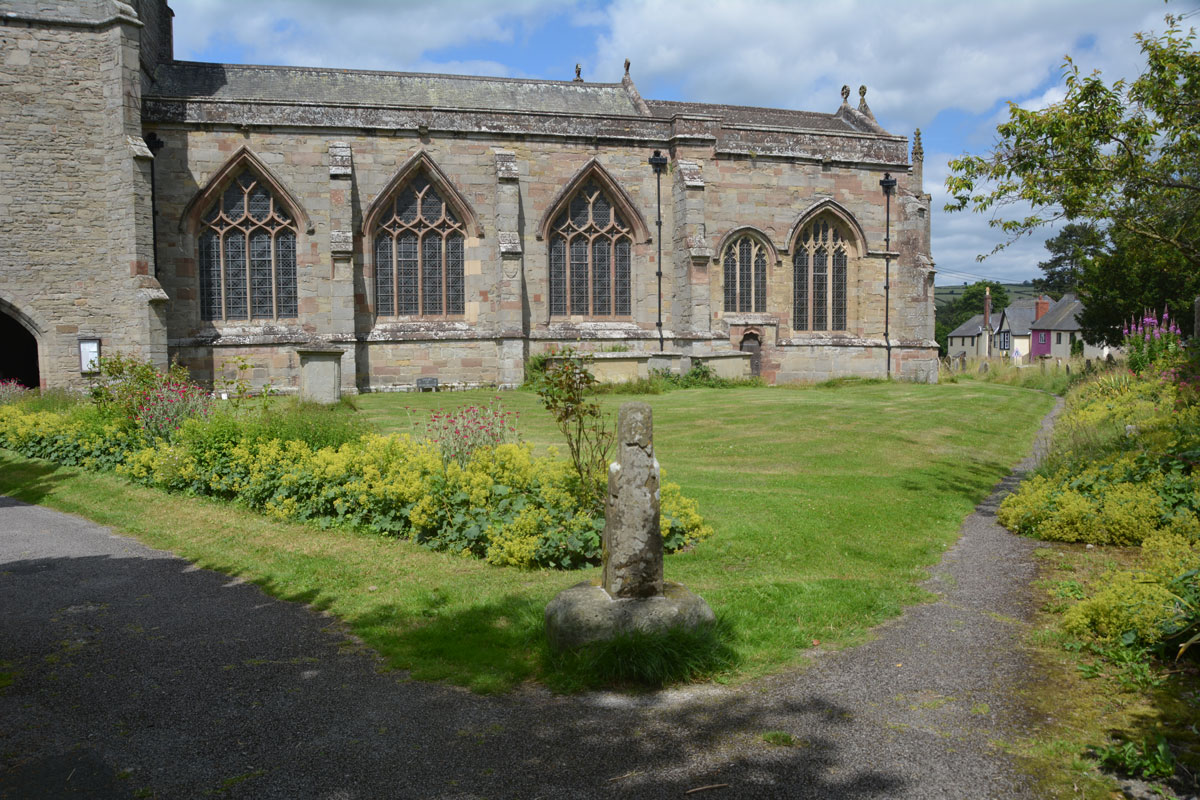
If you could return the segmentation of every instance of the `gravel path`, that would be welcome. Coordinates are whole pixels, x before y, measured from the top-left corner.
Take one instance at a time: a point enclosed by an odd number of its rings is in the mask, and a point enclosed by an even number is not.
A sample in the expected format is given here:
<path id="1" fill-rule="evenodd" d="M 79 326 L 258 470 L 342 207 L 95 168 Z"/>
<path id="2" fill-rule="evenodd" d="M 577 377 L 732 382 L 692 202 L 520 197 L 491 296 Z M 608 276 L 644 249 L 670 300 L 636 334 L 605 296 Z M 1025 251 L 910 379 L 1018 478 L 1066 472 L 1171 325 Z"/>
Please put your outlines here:
<path id="1" fill-rule="evenodd" d="M 633 697 L 604 693 L 562 698 L 534 688 L 494 699 L 380 673 L 378 658 L 346 637 L 337 623 L 298 605 L 267 598 L 258 588 L 203 569 L 77 518 L 0 497 L 0 688 L 0 749 L 0 798 L 66 797 L 133 798 L 490 798 L 683 797 L 775 798 L 1032 798 L 1027 781 L 992 743 L 1024 724 L 1011 689 L 1031 674 L 1019 643 L 1032 610 L 1028 595 L 1034 543 L 1010 535 L 994 523 L 994 507 L 1017 480 L 1012 476 L 971 516 L 926 585 L 939 599 L 910 609 L 861 647 L 819 656 L 814 667 L 734 689 L 708 686 Z M 799 746 L 768 746 L 760 737 L 767 731 L 788 731 Z"/>

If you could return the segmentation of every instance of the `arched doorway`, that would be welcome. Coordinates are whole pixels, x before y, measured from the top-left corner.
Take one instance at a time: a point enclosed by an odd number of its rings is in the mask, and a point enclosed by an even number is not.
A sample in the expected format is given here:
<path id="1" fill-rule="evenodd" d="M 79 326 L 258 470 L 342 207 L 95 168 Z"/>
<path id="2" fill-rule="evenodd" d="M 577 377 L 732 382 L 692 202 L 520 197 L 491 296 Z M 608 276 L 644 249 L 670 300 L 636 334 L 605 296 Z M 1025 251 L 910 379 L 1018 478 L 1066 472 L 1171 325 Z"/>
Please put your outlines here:
<path id="1" fill-rule="evenodd" d="M 746 333 L 742 338 L 739 349 L 750 354 L 751 373 L 752 377 L 759 377 L 761 374 L 761 342 L 757 333 Z"/>
<path id="2" fill-rule="evenodd" d="M 30 388 L 36 388 L 40 386 L 37 340 L 22 324 L 7 314 L 0 312 L 0 380 L 15 380 Z"/>

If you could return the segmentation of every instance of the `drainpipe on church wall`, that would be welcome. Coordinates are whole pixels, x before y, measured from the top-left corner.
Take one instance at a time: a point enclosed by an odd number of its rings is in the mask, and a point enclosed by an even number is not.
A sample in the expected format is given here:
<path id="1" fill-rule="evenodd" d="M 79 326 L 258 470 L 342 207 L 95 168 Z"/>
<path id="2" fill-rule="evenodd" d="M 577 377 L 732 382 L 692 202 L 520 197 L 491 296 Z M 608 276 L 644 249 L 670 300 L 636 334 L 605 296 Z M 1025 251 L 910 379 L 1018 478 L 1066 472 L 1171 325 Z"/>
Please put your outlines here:
<path id="1" fill-rule="evenodd" d="M 668 162 L 667 157 L 663 156 L 660 150 L 654 150 L 648 162 L 652 167 L 656 176 L 657 223 L 657 234 L 658 252 L 657 261 L 658 305 L 658 315 L 656 323 L 661 353 L 664 349 L 664 343 L 662 313 L 663 302 L 662 287 L 662 228 L 661 205 L 661 175 Z"/>
<path id="2" fill-rule="evenodd" d="M 887 378 L 891 377 L 890 303 L 890 198 L 893 190 L 897 184 L 897 180 L 891 177 L 890 173 L 885 172 L 884 178 L 879 181 L 885 195 L 885 280 L 884 284 L 885 296 L 885 330 L 886 372 Z"/>
<path id="3" fill-rule="evenodd" d="M 157 259 L 157 247 L 158 243 L 157 228 L 156 191 L 156 168 L 155 164 L 157 153 L 163 149 L 165 142 L 153 132 L 149 132 L 143 139 L 151 153 L 152 157 L 150 161 L 151 203 L 152 239 L 152 255 L 153 264 L 152 273 L 155 278 L 159 278 Z"/>

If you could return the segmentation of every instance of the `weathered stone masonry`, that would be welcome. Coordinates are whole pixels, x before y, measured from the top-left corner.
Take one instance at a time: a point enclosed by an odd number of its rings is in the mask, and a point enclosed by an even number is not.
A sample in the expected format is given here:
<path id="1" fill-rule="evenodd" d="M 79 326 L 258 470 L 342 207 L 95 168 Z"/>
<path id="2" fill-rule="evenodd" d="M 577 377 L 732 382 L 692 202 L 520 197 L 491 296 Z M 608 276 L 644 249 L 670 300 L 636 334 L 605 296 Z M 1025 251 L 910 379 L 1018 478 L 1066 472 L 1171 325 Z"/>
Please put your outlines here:
<path id="1" fill-rule="evenodd" d="M 48 385 L 81 383 L 77 339 L 96 335 L 105 349 L 180 360 L 203 382 L 219 377 L 239 355 L 254 364 L 254 381 L 290 389 L 299 385 L 298 349 L 323 344 L 341 348 L 343 392 L 412 388 L 418 377 L 436 377 L 443 383 L 517 385 L 529 355 L 558 348 L 658 351 L 655 177 L 646 159 L 657 148 L 671 159 L 662 179 L 663 333 L 668 352 L 701 357 L 758 343 L 761 374 L 774 382 L 884 373 L 884 198 L 878 182 L 887 171 L 900 181 L 891 208 L 891 333 L 894 375 L 916 380 L 936 380 L 928 198 L 921 186 L 919 140 L 910 163 L 907 140 L 881 130 L 863 99 L 829 114 L 644 100 L 630 78 L 610 84 L 188 63 L 170 59 L 170 11 L 162 1 L 22 2 L 5 17 L 1 154 L 15 168 L 4 173 L 0 211 L 10 232 L 0 259 L 0 311 L 18 320 L 37 339 L 42 381 Z M 201 319 L 206 263 L 201 240 L 226 191 L 241 174 L 270 193 L 294 239 L 296 312 Z M 461 313 L 381 314 L 376 294 L 374 233 L 401 191 L 428 180 L 461 232 Z M 598 187 L 629 232 L 629 313 L 552 314 L 551 245 L 557 219 L 585 187 Z M 825 219 L 844 237 L 846 294 L 844 330 L 793 329 L 794 259 L 803 232 Z M 751 311 L 725 311 L 723 253 L 744 239 L 765 255 Z M 150 153 L 141 140 L 152 133 L 164 144 L 153 157 L 158 248 L 153 259 L 150 211 Z M 287 247 L 263 260 L 267 284 L 291 273 Z M 273 296 L 283 310 L 288 289 L 276 283 Z M 217 281 L 244 280 L 228 267 Z"/>

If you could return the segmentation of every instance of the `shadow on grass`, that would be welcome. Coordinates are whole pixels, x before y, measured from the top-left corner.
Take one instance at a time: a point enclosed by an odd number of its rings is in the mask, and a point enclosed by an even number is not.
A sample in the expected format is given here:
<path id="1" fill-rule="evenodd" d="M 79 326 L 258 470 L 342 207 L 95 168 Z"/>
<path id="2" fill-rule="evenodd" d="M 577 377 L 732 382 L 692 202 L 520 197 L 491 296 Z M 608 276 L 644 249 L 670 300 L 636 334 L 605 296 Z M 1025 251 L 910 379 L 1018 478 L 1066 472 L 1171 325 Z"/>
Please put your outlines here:
<path id="1" fill-rule="evenodd" d="M 436 588 L 420 600 L 417 612 L 391 604 L 379 604 L 364 612 L 342 616 L 355 634 L 384 657 L 392 668 L 405 670 L 413 679 L 447 681 L 486 694 L 508 691 L 534 678 L 558 692 L 613 688 L 641 690 L 703 680 L 739 666 L 733 627 L 726 620 L 700 630 L 624 636 L 609 642 L 562 653 L 555 652 L 547 642 L 544 625 L 545 601 L 513 593 L 491 602 L 460 606 Z M 317 590 L 288 593 L 269 580 L 254 581 L 268 594 L 321 611 L 329 611 L 336 599 Z"/>
<path id="2" fill-rule="evenodd" d="M 82 551 L 75 557 L 55 556 L 53 541 L 44 540 L 44 557 L 29 558 L 0 549 L 1 660 L 10 662 L 14 680 L 0 695 L 0 714 L 6 721 L 5 750 L 0 755 L 0 796 L 212 796 L 240 781 L 239 796 L 347 796 L 394 797 L 398 786 L 410 797 L 672 797 L 721 783 L 730 796 L 821 798 L 887 798 L 913 788 L 910 779 L 880 760 L 866 761 L 857 748 L 881 737 L 873 722 L 818 692 L 762 699 L 737 692 L 711 693 L 686 702 L 672 702 L 655 695 L 556 697 L 532 691 L 488 698 L 379 674 L 376 663 L 338 634 L 328 621 L 294 604 L 266 601 L 260 589 L 164 555 L 131 550 L 106 536 L 70 541 Z M 459 647 L 520 649 L 530 603 L 511 597 L 501 603 L 449 613 L 431 599 L 428 621 L 397 637 L 398 648 L 446 648 L 457 635 Z M 762 737 L 770 731 L 787 732 L 791 746 L 772 746 Z M 63 749 L 62 742 L 88 742 L 86 749 Z M 506 632 L 478 638 L 473 628 Z M 319 606 L 322 598 L 295 596 Z"/>
<path id="3" fill-rule="evenodd" d="M 75 474 L 74 468 L 62 467 L 42 460 L 28 460 L 18 457 L 11 457 L 0 449 L 0 470 L 3 478 L 0 489 L 4 494 L 21 501 L 32 504 L 38 504 L 54 491 L 56 487 Z"/>

